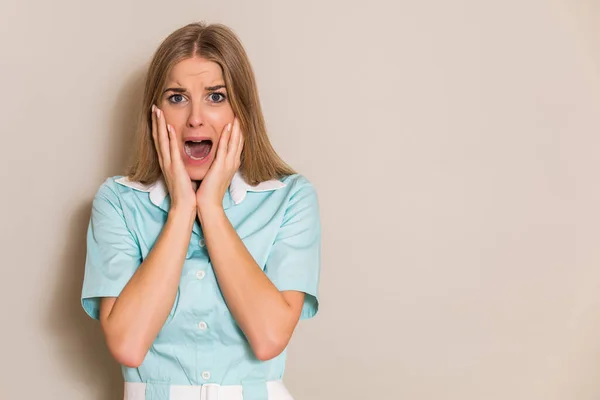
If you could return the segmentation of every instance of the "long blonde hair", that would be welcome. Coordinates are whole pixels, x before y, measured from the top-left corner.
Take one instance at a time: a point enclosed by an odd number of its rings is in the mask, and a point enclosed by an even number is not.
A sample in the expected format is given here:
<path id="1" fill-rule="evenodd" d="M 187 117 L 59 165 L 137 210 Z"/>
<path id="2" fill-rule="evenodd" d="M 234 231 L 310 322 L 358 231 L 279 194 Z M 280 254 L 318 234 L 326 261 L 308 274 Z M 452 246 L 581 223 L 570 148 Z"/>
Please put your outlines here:
<path id="1" fill-rule="evenodd" d="M 161 44 L 154 55 L 147 73 L 141 108 L 132 156 L 126 174 L 132 180 L 147 184 L 153 183 L 162 175 L 151 132 L 151 105 L 156 104 L 165 85 L 168 74 L 177 63 L 185 59 L 197 56 L 218 63 L 222 70 L 229 101 L 234 113 L 239 119 L 244 138 L 244 147 L 241 157 L 240 171 L 245 179 L 252 184 L 293 174 L 296 172 L 282 160 L 275 151 L 268 138 L 253 71 L 247 55 L 240 41 L 231 29 L 221 24 L 207 24 L 200 22 L 189 24 L 171 33 Z"/>

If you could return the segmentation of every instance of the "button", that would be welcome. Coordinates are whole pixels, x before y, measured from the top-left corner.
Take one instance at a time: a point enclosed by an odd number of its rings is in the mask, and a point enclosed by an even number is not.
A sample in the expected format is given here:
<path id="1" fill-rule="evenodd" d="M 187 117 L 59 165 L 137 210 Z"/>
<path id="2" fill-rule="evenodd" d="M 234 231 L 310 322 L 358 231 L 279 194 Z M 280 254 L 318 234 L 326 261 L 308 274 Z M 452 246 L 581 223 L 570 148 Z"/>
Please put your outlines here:
<path id="1" fill-rule="evenodd" d="M 204 239 L 200 239 L 199 242 L 200 247 L 205 247 L 205 241 Z"/>
<path id="2" fill-rule="evenodd" d="M 198 271 L 197 273 L 196 271 L 196 278 L 200 279 L 204 279 L 205 275 L 206 277 L 206 272 L 202 271 Z"/>
<path id="3" fill-rule="evenodd" d="M 210 379 L 211 375 L 209 371 L 203 371 L 201 375 L 202 375 L 202 378 L 206 380 Z"/>
<path id="4" fill-rule="evenodd" d="M 202 321 L 200 323 L 199 321 L 198 328 L 202 330 L 206 330 L 207 329 L 207 325 L 206 322 Z"/>

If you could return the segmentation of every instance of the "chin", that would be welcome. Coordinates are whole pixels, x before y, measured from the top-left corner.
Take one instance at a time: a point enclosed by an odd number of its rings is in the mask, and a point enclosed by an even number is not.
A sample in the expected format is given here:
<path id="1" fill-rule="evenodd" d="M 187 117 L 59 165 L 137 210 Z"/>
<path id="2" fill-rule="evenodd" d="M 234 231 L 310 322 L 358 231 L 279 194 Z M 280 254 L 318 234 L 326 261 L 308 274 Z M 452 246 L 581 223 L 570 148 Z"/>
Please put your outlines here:
<path id="1" fill-rule="evenodd" d="M 205 168 L 197 168 L 190 167 L 186 168 L 191 180 L 196 181 L 200 181 L 205 177 L 206 173 L 207 172 Z"/>

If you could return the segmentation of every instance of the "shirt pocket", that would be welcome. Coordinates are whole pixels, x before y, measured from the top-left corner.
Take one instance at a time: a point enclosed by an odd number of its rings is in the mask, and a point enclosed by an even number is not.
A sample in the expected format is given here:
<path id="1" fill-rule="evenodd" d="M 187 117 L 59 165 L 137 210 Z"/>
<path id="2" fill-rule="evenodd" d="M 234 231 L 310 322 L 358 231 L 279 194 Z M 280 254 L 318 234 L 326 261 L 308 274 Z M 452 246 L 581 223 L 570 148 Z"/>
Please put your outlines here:
<path id="1" fill-rule="evenodd" d="M 237 322 L 229 310 L 225 310 L 220 312 L 219 319 L 219 323 L 220 333 L 219 338 L 220 342 L 227 346 L 228 345 L 236 345 L 242 342 L 247 342 L 245 335 L 237 323 Z"/>
<path id="2" fill-rule="evenodd" d="M 254 234 L 256 235 L 251 235 L 244 238 L 242 240 L 246 248 L 251 255 L 258 266 L 264 271 L 267 257 L 269 250 L 271 247 L 271 242 L 263 237 L 258 236 L 260 235 Z"/>
<path id="3" fill-rule="evenodd" d="M 177 288 L 176 296 L 168 316 L 164 323 L 162 328 L 158 335 L 159 337 L 163 332 L 164 334 L 163 329 L 168 325 L 169 325 L 175 316 L 177 312 L 180 298 L 180 293 L 181 289 L 179 285 Z"/>

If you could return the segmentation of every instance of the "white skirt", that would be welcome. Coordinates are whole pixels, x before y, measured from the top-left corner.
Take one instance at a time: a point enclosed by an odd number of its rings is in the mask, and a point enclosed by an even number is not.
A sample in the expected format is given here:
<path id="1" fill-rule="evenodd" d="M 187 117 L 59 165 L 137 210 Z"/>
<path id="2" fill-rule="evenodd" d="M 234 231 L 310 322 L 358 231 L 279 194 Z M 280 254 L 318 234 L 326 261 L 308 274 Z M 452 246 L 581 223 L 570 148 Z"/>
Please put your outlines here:
<path id="1" fill-rule="evenodd" d="M 243 400 L 242 389 L 242 385 L 226 385 L 222 386 L 217 384 L 206 384 L 197 386 L 187 385 L 170 385 L 168 389 L 169 393 L 169 400 Z M 268 396 L 268 400 L 294 400 L 281 380 L 266 382 Z M 146 400 L 146 383 L 125 382 L 124 400 Z"/>

